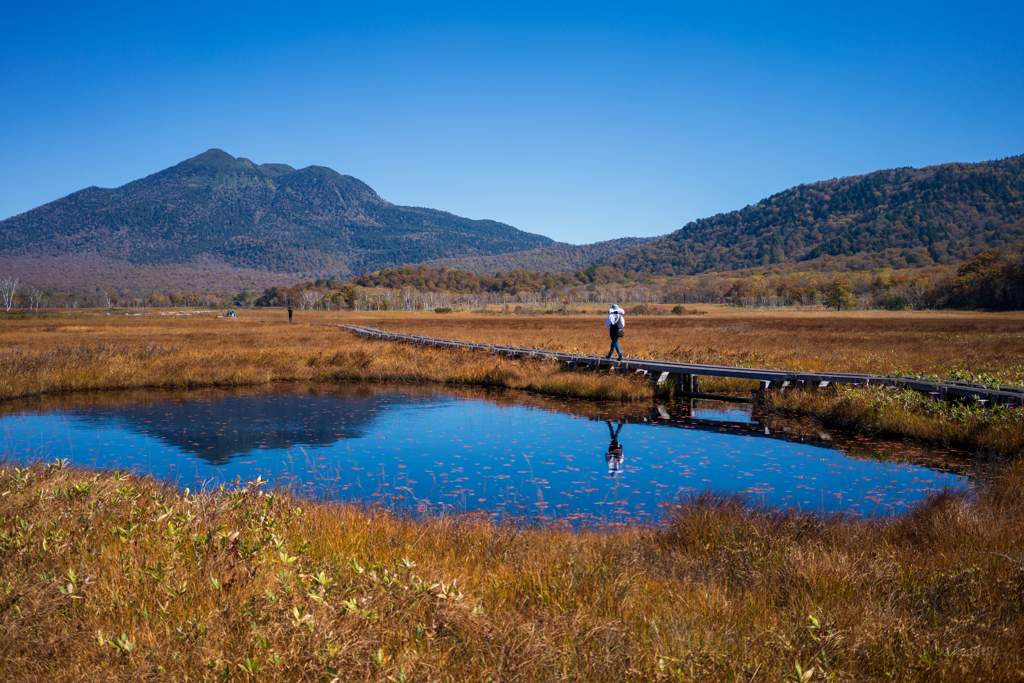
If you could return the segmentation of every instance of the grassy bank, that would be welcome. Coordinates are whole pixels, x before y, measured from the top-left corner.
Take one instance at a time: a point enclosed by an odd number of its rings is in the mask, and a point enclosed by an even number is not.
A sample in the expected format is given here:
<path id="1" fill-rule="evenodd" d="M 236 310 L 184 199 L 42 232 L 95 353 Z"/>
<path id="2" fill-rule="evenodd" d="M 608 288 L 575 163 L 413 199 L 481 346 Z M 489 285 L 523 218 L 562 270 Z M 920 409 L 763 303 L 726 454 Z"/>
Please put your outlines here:
<path id="1" fill-rule="evenodd" d="M 343 380 L 432 382 L 518 389 L 571 397 L 625 401 L 651 397 L 652 387 L 637 378 L 599 374 L 562 372 L 558 364 L 547 361 L 517 361 L 470 352 L 441 350 L 361 340 L 330 325 L 284 325 L 283 314 L 246 311 L 240 320 L 225 320 L 212 317 L 174 318 L 148 316 L 139 318 L 81 314 L 64 319 L 24 317 L 3 322 L 0 335 L 0 400 L 51 393 L 149 388 L 179 389 L 183 388 L 247 386 L 286 381 L 329 382 Z M 317 322 L 338 322 L 342 319 L 321 316 Z"/>
<path id="2" fill-rule="evenodd" d="M 257 486 L 189 497 L 137 476 L 70 470 L 57 465 L 0 468 L 0 677 L 6 680 L 527 681 L 785 680 L 787 676 L 815 680 L 1008 680 L 1024 672 L 1024 569 L 1019 546 L 1024 509 L 1024 469 L 1019 462 L 977 500 L 941 497 L 904 519 L 890 523 L 857 522 L 765 512 L 728 501 L 694 500 L 675 509 L 665 528 L 596 533 L 500 528 L 482 520 L 450 518 L 416 521 L 262 494 Z"/>
<path id="3" fill-rule="evenodd" d="M 869 387 L 854 387 L 838 385 L 827 391 L 815 392 L 773 392 L 763 396 L 762 407 L 785 414 L 810 415 L 832 426 L 882 436 L 892 436 L 934 443 L 974 453 L 1016 458 L 1024 451 L 1024 408 L 1001 406 L 983 408 L 976 405 L 940 402 L 916 392 L 879 386 Z"/>
<path id="4" fill-rule="evenodd" d="M 519 316 L 470 314 L 297 312 L 297 324 L 288 326 L 284 310 L 241 310 L 239 320 L 216 319 L 212 314 L 173 317 L 150 312 L 135 317 L 92 311 L 2 318 L 0 326 L 0 399 L 95 390 L 160 389 L 251 386 L 274 382 L 407 381 L 518 389 L 557 396 L 624 401 L 647 400 L 655 394 L 651 385 L 636 377 L 565 371 L 552 361 L 519 361 L 467 351 L 453 351 L 367 341 L 336 329 L 335 324 L 351 323 L 432 336 L 581 353 L 606 353 L 608 342 L 598 308 L 593 316 Z M 702 316 L 631 316 L 623 344 L 629 356 L 690 362 L 811 371 L 837 371 L 969 378 L 1024 385 L 1024 315 L 969 313 L 748 311 L 710 306 Z M 840 426 L 1014 455 L 1021 451 L 1024 427 L 1019 411 L 976 412 L 937 406 L 914 395 L 844 392 L 837 394 L 790 394 L 772 399 L 778 410 L 815 415 Z M 744 380 L 702 378 L 703 391 L 747 395 L 755 384 Z"/>
<path id="5" fill-rule="evenodd" d="M 650 387 L 628 378 L 565 373 L 551 363 L 509 361 L 503 358 L 362 341 L 331 326 L 342 322 L 432 336 L 581 353 L 606 353 L 608 344 L 601 316 L 516 316 L 467 314 L 297 312 L 297 325 L 287 325 L 283 310 L 241 310 L 239 320 L 216 319 L 211 314 L 171 317 L 148 311 L 140 316 L 110 315 L 94 311 L 0 318 L 0 398 L 85 390 L 254 385 L 277 381 L 386 380 L 438 382 L 516 388 L 569 396 L 623 400 L 650 397 Z M 890 312 L 883 311 L 848 313 L 748 311 L 710 307 L 703 316 L 631 316 L 623 346 L 628 356 L 687 362 L 796 370 L 931 375 L 956 378 L 976 377 L 1007 384 L 1024 385 L 1024 316 L 1017 314 Z M 747 381 L 704 378 L 705 389 L 725 393 L 745 393 L 754 387 Z"/>

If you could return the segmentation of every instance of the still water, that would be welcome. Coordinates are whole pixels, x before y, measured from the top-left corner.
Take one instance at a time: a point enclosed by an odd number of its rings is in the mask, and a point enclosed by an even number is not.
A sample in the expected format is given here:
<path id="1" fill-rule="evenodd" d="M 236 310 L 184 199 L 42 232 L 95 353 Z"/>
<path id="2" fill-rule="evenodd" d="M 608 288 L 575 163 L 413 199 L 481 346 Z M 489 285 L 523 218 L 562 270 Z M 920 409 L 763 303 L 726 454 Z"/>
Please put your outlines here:
<path id="1" fill-rule="evenodd" d="M 352 500 L 421 512 L 483 512 L 498 518 L 548 519 L 566 523 L 632 524 L 656 521 L 662 504 L 705 491 L 740 495 L 771 507 L 872 516 L 900 514 L 938 490 L 970 488 L 964 460 L 955 454 L 830 432 L 812 423 L 758 416 L 746 405 L 694 401 L 660 405 L 622 406 L 540 398 L 521 394 L 399 386 L 321 385 L 238 391 L 103 394 L 8 405 L 0 419 L 0 456 L 18 462 L 64 458 L 79 466 L 135 470 L 195 490 L 258 477 L 317 499 Z"/>

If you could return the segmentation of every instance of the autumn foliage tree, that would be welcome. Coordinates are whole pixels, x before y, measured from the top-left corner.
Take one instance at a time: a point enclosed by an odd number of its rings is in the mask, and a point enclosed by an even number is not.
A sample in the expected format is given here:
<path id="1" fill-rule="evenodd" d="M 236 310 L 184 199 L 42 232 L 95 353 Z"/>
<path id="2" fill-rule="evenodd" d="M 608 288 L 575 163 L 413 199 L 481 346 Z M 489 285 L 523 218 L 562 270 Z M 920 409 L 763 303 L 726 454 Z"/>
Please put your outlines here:
<path id="1" fill-rule="evenodd" d="M 995 249 L 989 250 L 960 265 L 955 276 L 947 280 L 939 288 L 933 305 L 957 308 L 1004 310 L 1024 310 L 1024 247 L 1017 249 Z"/>
<path id="2" fill-rule="evenodd" d="M 835 307 L 837 311 L 845 308 L 849 309 L 854 307 L 853 290 L 851 282 L 846 277 L 838 277 L 826 287 L 825 292 L 824 304 L 826 308 Z"/>

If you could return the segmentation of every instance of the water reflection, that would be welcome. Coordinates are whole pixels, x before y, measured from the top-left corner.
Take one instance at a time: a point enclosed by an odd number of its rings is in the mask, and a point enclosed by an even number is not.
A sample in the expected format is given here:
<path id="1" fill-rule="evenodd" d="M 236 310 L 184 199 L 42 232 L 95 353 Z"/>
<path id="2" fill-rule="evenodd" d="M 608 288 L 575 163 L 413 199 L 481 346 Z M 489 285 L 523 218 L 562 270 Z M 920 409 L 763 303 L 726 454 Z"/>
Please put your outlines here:
<path id="1" fill-rule="evenodd" d="M 621 432 L 624 422 L 619 422 L 617 428 L 613 428 L 611 421 L 607 421 L 609 431 L 611 439 L 605 458 L 610 476 L 616 476 L 620 473 L 622 465 L 624 459 L 623 448 L 618 440 L 619 433 Z"/>
<path id="2" fill-rule="evenodd" d="M 768 505 L 874 515 L 898 514 L 938 489 L 969 487 L 968 480 L 953 473 L 965 465 L 954 454 L 824 430 L 810 422 L 778 419 L 753 413 L 749 407 L 690 401 L 669 405 L 608 405 L 508 393 L 408 387 L 347 385 L 329 388 L 297 386 L 268 390 L 108 394 L 2 405 L 7 414 L 0 417 L 0 453 L 17 459 L 67 457 L 79 465 L 137 469 L 193 488 L 260 476 L 313 497 L 356 500 L 426 512 L 481 510 L 498 517 L 544 517 L 572 524 L 597 520 L 609 524 L 630 524 L 655 519 L 661 503 L 704 490 L 739 493 Z M 630 459 L 626 466 L 623 444 L 628 436 Z"/>
<path id="3" fill-rule="evenodd" d="M 96 429 L 118 427 L 153 437 L 182 452 L 196 456 L 213 465 L 223 465 L 232 459 L 255 451 L 329 447 L 342 440 L 364 438 L 384 411 L 405 406 L 425 405 L 447 401 L 447 397 L 416 394 L 395 394 L 382 401 L 380 395 L 368 391 L 339 393 L 308 391 L 288 394 L 233 394 L 178 400 L 158 399 L 138 402 L 129 401 L 67 410 L 64 414 L 70 419 Z"/>

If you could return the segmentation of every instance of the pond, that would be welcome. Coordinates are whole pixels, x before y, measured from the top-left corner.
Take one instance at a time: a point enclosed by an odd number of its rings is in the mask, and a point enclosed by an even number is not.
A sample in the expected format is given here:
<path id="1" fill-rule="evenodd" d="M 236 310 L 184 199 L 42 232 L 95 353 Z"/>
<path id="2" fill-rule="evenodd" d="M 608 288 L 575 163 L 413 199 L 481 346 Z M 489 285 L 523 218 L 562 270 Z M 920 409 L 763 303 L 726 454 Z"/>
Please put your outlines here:
<path id="1" fill-rule="evenodd" d="M 738 495 L 770 507 L 871 516 L 896 516 L 943 489 L 966 490 L 972 486 L 968 461 L 958 454 L 826 430 L 808 420 L 798 421 L 758 415 L 748 405 L 698 401 L 626 406 L 544 398 L 526 394 L 397 385 L 293 385 L 233 391 L 103 393 L 5 404 L 0 419 L 0 456 L 16 462 L 67 458 L 77 466 L 135 470 L 195 490 L 258 477 L 311 498 L 353 501 L 424 513 L 482 512 L 500 519 L 545 519 L 567 524 L 636 524 L 656 521 L 662 504 L 707 491 Z"/>

